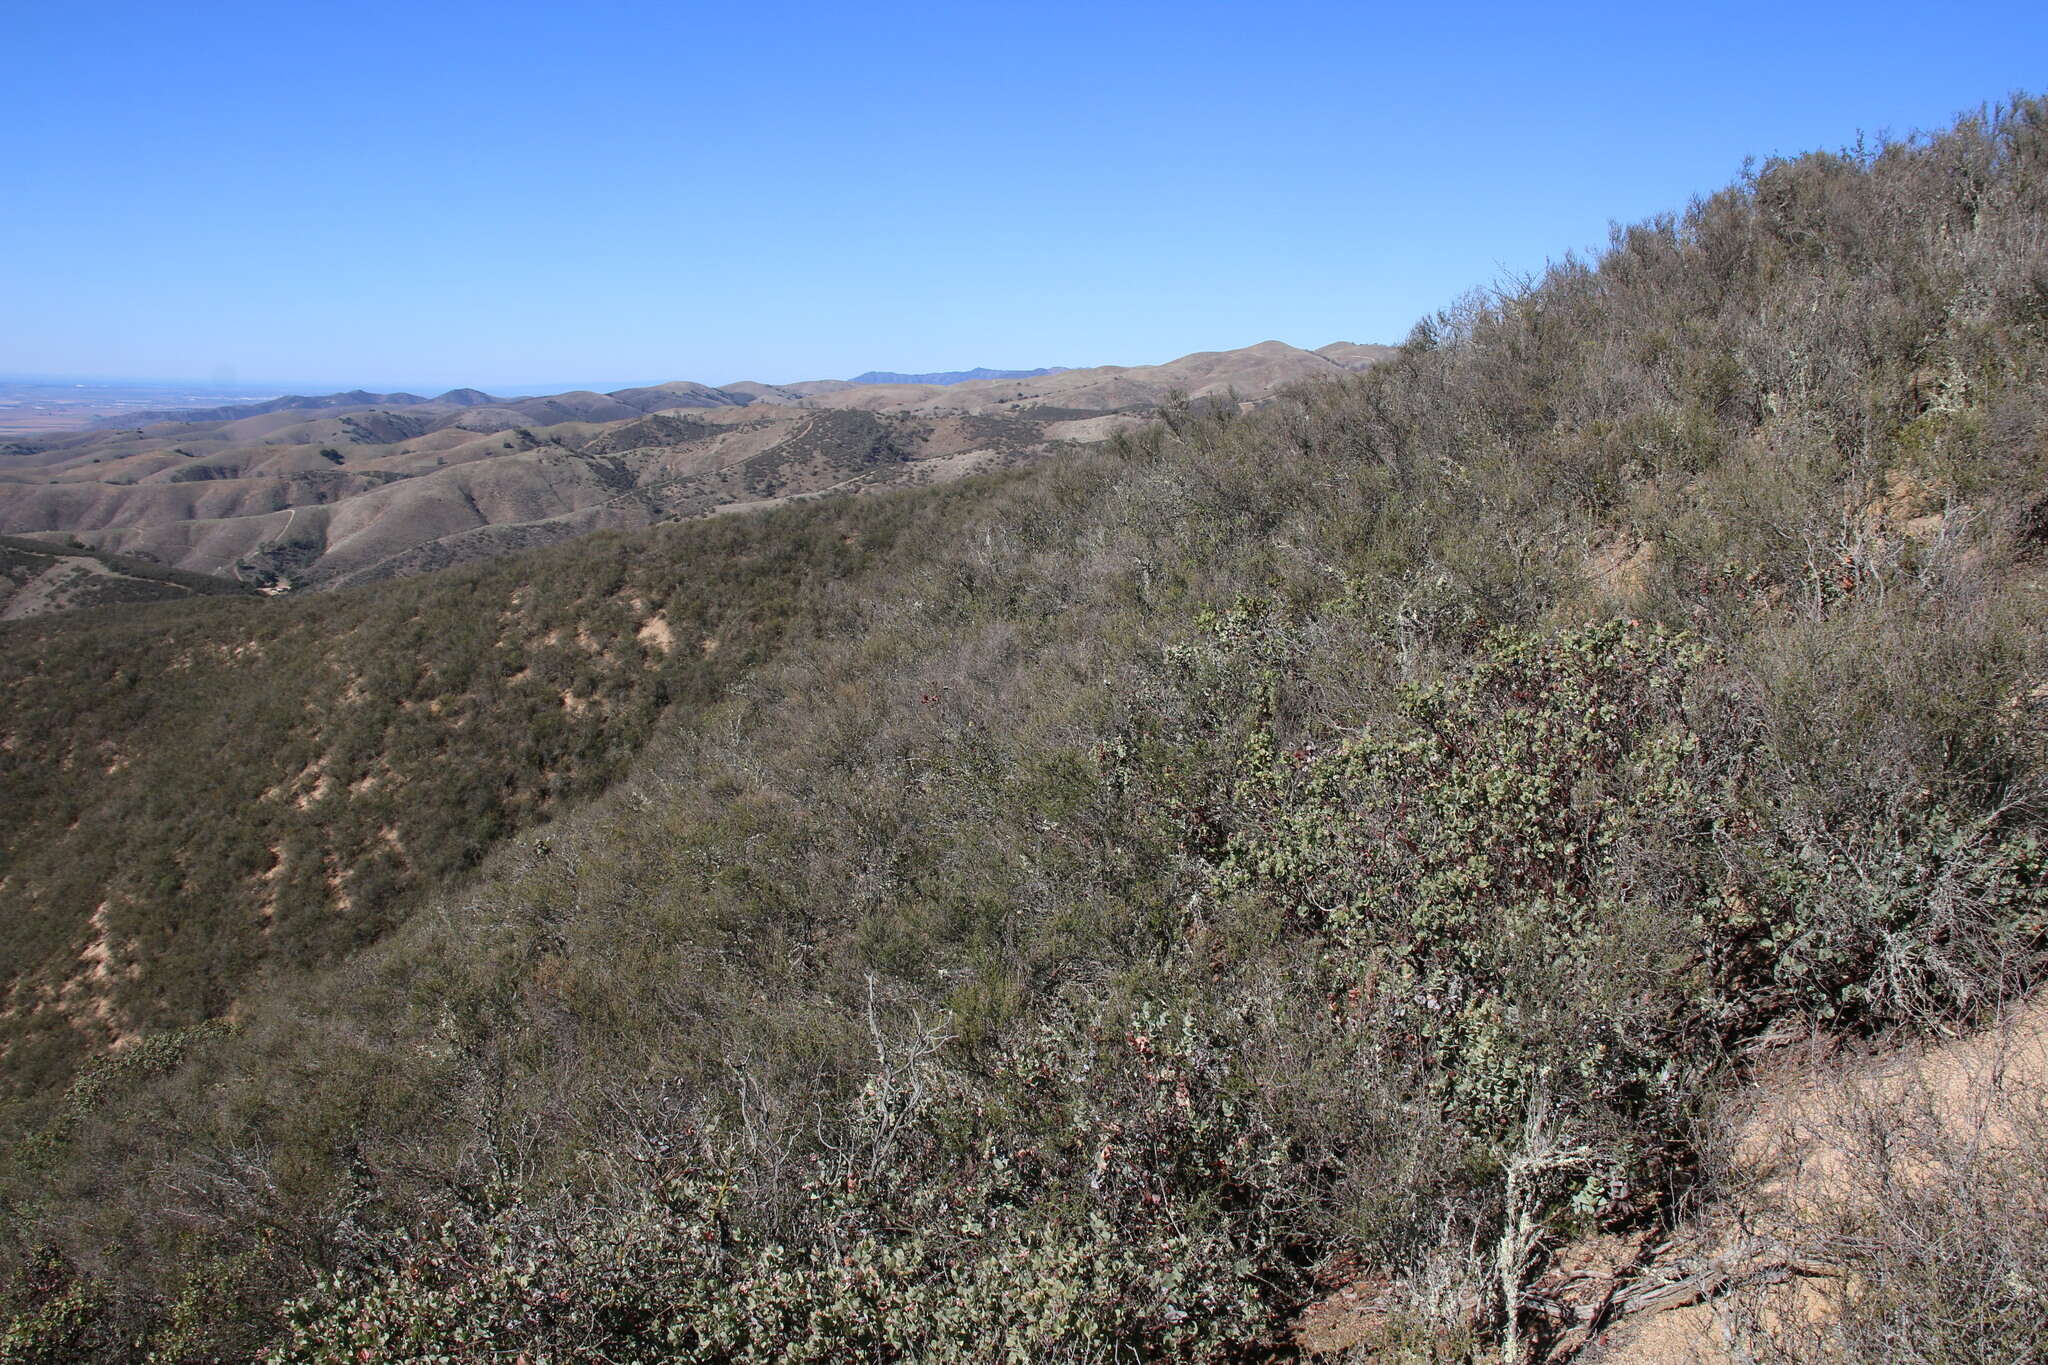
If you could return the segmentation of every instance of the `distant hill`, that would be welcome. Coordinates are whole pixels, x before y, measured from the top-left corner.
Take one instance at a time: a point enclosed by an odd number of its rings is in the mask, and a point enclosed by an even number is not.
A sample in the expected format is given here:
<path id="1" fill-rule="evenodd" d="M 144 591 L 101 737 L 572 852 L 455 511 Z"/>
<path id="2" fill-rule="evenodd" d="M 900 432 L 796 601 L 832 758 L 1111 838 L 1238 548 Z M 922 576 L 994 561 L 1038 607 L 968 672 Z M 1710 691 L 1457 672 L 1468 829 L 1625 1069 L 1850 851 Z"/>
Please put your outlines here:
<path id="1" fill-rule="evenodd" d="M 196 596 L 250 595 L 252 591 L 231 580 L 185 572 L 126 557 L 102 553 L 79 546 L 0 536 L 0 623 L 86 608 L 130 603 L 184 599 Z"/>
<path id="2" fill-rule="evenodd" d="M 1155 366 L 1106 366 L 1050 372 L 1023 379 L 964 380 L 951 385 L 887 384 L 853 385 L 805 398 L 807 405 L 938 414 L 957 412 L 1057 412 L 1068 415 L 1149 413 L 1174 392 L 1196 399 L 1222 398 L 1233 393 L 1244 401 L 1264 401 L 1286 385 L 1363 370 L 1396 353 L 1393 347 L 1336 343 L 1314 352 L 1273 340 L 1237 350 L 1195 353 Z"/>
<path id="3" fill-rule="evenodd" d="M 256 403 L 227 405 L 202 409 L 168 409 L 121 414 L 98 419 L 92 425 L 97 428 L 141 425 L 164 422 L 191 422 L 224 421 L 274 412 L 338 408 L 414 406 L 434 401 L 467 402 L 461 395 L 477 394 L 476 390 L 454 390 L 437 401 L 406 392 L 382 393 L 355 390 L 319 396 L 287 395 Z"/>
<path id="4" fill-rule="evenodd" d="M 514 398 L 463 388 L 436 396 L 358 391 L 126 417 L 119 424 L 0 443 L 0 534 L 70 542 L 269 589 L 322 588 L 412 574 L 608 529 L 624 529 L 816 495 L 934 482 L 1037 457 L 1065 443 L 1096 441 L 1147 418 L 1169 395 L 1264 402 L 1285 385 L 1367 367 L 1393 350 L 1339 343 L 1314 352 L 1272 341 L 1234 351 L 1196 353 L 1162 365 L 1012 372 L 981 370 L 912 378 L 936 382 L 672 383 Z"/>
<path id="5" fill-rule="evenodd" d="M 847 382 L 860 385 L 887 385 L 904 384 L 927 385 L 949 385 L 970 381 L 1032 378 L 1064 372 L 1067 367 L 1047 367 L 1038 369 L 1016 370 L 1004 370 L 977 368 L 971 370 L 909 374 L 893 372 L 868 371 Z"/>
<path id="6" fill-rule="evenodd" d="M 172 423 L 229 422 L 277 413 L 378 409 L 433 409 L 444 425 L 459 418 L 461 410 L 486 409 L 508 412 L 529 421 L 588 420 L 620 420 L 645 412 L 677 407 L 741 405 L 752 399 L 686 380 L 659 385 L 618 390 L 606 395 L 585 390 L 533 397 L 499 398 L 473 388 L 454 389 L 432 398 L 402 392 L 381 394 L 358 390 L 317 396 L 287 395 L 267 401 L 202 409 L 168 409 L 128 414 L 97 420 L 93 429 L 135 428 Z"/>

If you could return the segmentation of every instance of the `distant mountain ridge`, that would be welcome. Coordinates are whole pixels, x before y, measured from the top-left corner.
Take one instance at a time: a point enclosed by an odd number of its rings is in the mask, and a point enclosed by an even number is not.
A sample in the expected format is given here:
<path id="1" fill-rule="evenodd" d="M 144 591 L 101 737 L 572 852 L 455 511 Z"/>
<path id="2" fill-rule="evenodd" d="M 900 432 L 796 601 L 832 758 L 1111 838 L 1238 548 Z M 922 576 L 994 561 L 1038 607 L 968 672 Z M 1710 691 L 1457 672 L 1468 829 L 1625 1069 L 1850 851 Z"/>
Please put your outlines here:
<path id="1" fill-rule="evenodd" d="M 433 397 L 360 391 L 122 418 L 99 428 L 0 442 L 0 534 L 71 543 L 271 591 L 338 586 L 412 574 L 605 529 L 623 529 L 830 493 L 935 482 L 1042 456 L 1066 444 L 1098 441 L 1147 420 L 1174 394 L 1207 403 L 1261 404 L 1287 385 L 1369 368 L 1394 348 L 1337 343 L 1312 351 L 1271 340 L 1235 350 L 1195 353 L 1163 364 L 1012 372 L 976 370 L 929 377 L 946 382 L 671 383 L 513 398 L 462 388 Z"/>
<path id="2" fill-rule="evenodd" d="M 1071 367 L 1055 367 L 1015 370 L 980 368 L 968 370 L 910 374 L 895 372 L 868 371 L 846 382 L 858 385 L 932 385 L 947 386 L 968 381 L 1024 379 L 1065 373 Z"/>
<path id="3" fill-rule="evenodd" d="M 453 389 L 431 398 L 405 391 L 379 393 L 359 389 L 322 395 L 289 394 L 263 401 L 196 409 L 162 409 L 98 418 L 90 429 L 143 426 L 166 422 L 222 422 L 279 412 L 367 408 L 453 407 L 506 409 L 540 421 L 561 420 L 568 414 L 583 420 L 626 417 L 627 413 L 609 410 L 603 400 L 611 399 L 640 411 L 661 410 L 641 407 L 645 401 L 659 401 L 660 407 L 721 406 L 815 396 L 845 387 L 891 385 L 950 386 L 967 382 L 1037 378 L 1071 372 L 1069 366 L 1020 370 L 977 369 L 919 374 L 871 371 L 849 380 L 804 381 L 783 386 L 741 382 L 719 388 L 683 381 L 598 394 L 588 390 L 543 396 L 499 397 L 472 387 Z"/>
<path id="4" fill-rule="evenodd" d="M 359 390 L 313 396 L 289 394 L 265 401 L 200 409 L 177 408 L 124 414 L 97 419 L 91 426 L 99 429 L 170 421 L 187 422 L 223 421 L 275 412 L 343 408 L 416 406 L 433 402 L 463 406 L 494 400 L 474 389 L 456 389 L 432 399 L 406 392 L 378 393 Z"/>
<path id="5" fill-rule="evenodd" d="M 231 421 L 276 413 L 333 410 L 429 408 L 505 410 L 539 422 L 564 420 L 569 416 L 582 420 L 615 420 L 662 408 L 685 406 L 718 406 L 749 401 L 700 384 L 681 382 L 599 394 L 586 390 L 534 397 L 500 398 L 474 388 L 457 388 L 430 398 L 407 392 L 380 393 L 358 390 L 313 396 L 290 394 L 266 401 L 201 409 L 171 409 L 125 414 L 96 420 L 90 429 L 103 430 L 173 423 L 190 424 Z"/>
<path id="6" fill-rule="evenodd" d="M 1197 398 L 1238 390 L 1247 398 L 1264 398 L 1282 383 L 1371 367 L 1394 350 L 1391 346 L 1338 342 L 1309 351 L 1271 340 L 1237 350 L 1193 353 L 1159 365 L 1003 370 L 984 368 L 922 374 L 870 371 L 850 380 L 817 380 L 775 385 L 741 380 L 717 387 L 685 380 L 600 393 L 586 389 L 541 396 L 498 397 L 474 388 L 453 389 L 431 398 L 407 392 L 375 393 L 361 389 L 318 396 L 290 395 L 255 403 L 125 414 L 96 421 L 90 431 L 231 422 L 279 413 L 360 410 L 424 409 L 422 432 L 454 426 L 477 431 L 574 422 L 613 422 L 673 409 L 771 406 L 965 412 L 1040 406 L 1076 412 L 1127 412 L 1151 406 L 1175 388 Z M 43 439 L 0 446 L 0 455 L 53 445 Z"/>

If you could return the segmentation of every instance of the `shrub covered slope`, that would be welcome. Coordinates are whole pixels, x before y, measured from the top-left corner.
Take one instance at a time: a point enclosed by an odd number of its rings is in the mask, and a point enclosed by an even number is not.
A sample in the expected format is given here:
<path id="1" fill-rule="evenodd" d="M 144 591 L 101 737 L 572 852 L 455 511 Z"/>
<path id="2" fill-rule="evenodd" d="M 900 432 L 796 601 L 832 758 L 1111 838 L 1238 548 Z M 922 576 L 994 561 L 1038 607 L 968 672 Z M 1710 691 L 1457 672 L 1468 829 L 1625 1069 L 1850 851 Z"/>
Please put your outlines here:
<path id="1" fill-rule="evenodd" d="M 829 610 L 830 584 L 887 555 L 909 507 L 852 510 L 837 505 L 582 542 L 575 548 L 324 599 L 198 601 L 0 626 L 0 1033 L 0 1096 L 48 1091 L 92 1044 L 223 1015 L 258 968 L 330 963 L 383 934 L 431 887 L 471 867 L 496 841 L 611 781 L 668 706 L 699 707 Z"/>
<path id="2" fill-rule="evenodd" d="M 631 773 L 595 802 L 504 848 L 340 966 L 274 971 L 228 1021 L 151 1033 L 95 1062 L 5 1153 L 6 1359 L 1256 1360 L 1287 1351 L 1290 1319 L 1334 1277 L 1379 1287 L 1369 1349 L 1391 1359 L 1536 1358 L 1554 1343 L 1534 1285 L 1566 1239 L 1664 1225 L 1713 1191 L 1709 1107 L 1775 1037 L 1816 1027 L 1842 1036 L 1967 1025 L 2037 979 L 2048 895 L 2040 832 L 2042 566 L 2048 498 L 2048 106 L 2025 102 L 1923 141 L 1773 162 L 1679 215 L 1619 230 L 1601 257 L 1457 305 L 1420 326 L 1396 361 L 1248 414 L 1182 409 L 1115 447 L 933 495 L 847 504 L 829 515 L 918 529 L 886 567 L 846 582 L 819 637 L 707 683 L 701 705 L 666 710 Z M 1972 1350 L 2039 1340 L 2048 1294 L 2018 1278 L 1950 1336 Z M 597 553 L 632 575 L 638 541 L 557 551 L 555 573 Z"/>

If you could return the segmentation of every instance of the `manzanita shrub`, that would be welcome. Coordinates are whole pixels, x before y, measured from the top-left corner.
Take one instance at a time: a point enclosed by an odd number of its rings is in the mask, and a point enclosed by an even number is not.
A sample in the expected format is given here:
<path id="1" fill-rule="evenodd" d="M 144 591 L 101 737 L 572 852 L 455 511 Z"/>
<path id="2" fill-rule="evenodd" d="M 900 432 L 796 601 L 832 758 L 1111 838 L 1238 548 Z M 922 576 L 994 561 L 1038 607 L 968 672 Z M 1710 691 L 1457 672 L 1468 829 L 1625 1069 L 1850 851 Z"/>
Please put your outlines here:
<path id="1" fill-rule="evenodd" d="M 1233 697 L 1244 713 L 1187 729 L 1213 750 L 1218 735 L 1234 735 L 1234 757 L 1182 763 L 1203 784 L 1178 799 L 1184 849 L 1211 869 L 1205 909 L 1221 923 L 1310 942 L 1334 1023 L 1364 1056 L 1428 1094 L 1498 1172 L 1524 1159 L 1532 1130 L 1576 1154 L 1557 1197 L 1577 1213 L 1615 1215 L 1682 1156 L 1692 1108 L 1734 1045 L 1786 1017 L 1883 1025 L 1966 1011 L 2007 989 L 2039 959 L 2047 878 L 2038 844 L 2001 810 L 1968 814 L 1911 795 L 1830 827 L 1808 817 L 1737 675 L 1700 641 L 1658 625 L 1619 620 L 1549 634 L 1500 634 L 1461 672 L 1401 691 L 1396 721 L 1348 735 L 1279 742 L 1273 701 L 1302 645 L 1271 610 L 1246 603 L 1213 618 L 1207 659 L 1179 662 L 1205 699 Z M 1231 695 L 1213 680 L 1234 671 L 1248 682 Z"/>
<path id="2" fill-rule="evenodd" d="M 1232 795 L 1232 827 L 1216 861 L 1216 895 L 1277 901 L 1292 924 L 1324 942 L 1330 988 L 1479 1131 L 1503 1131 L 1518 1122 L 1537 1086 L 1600 1106 L 1656 1104 L 1670 1086 L 1671 1035 L 1710 986 L 1706 961 L 1664 918 L 1673 905 L 1695 921 L 1709 913 L 1713 829 L 1730 821 L 1729 773 L 1738 755 L 1704 752 L 1685 686 L 1702 659 L 1699 648 L 1652 629 L 1616 624 L 1546 640 L 1502 639 L 1470 674 L 1405 693 L 1406 731 L 1264 753 L 1265 731 L 1255 731 Z"/>
<path id="3" fill-rule="evenodd" d="M 336 1365 L 368 1359 L 426 1361 L 703 1361 L 1232 1360 L 1267 1345 L 1280 1308 L 1300 1297 L 1302 1258 L 1278 1220 L 1297 1182 L 1282 1144 L 1234 1077 L 1226 1055 L 1191 1022 L 1143 1011 L 1116 1028 L 1048 1029 L 975 1082 L 932 1066 L 915 1078 L 878 1079 L 842 1117 L 830 1151 L 810 1161 L 796 1206 L 774 1217 L 735 1144 L 710 1144 L 685 1161 L 659 1164 L 636 1191 L 507 1209 L 485 1223 L 400 1241 L 378 1263 L 333 1276 L 288 1309 L 288 1333 L 267 1357 L 275 1365 Z"/>

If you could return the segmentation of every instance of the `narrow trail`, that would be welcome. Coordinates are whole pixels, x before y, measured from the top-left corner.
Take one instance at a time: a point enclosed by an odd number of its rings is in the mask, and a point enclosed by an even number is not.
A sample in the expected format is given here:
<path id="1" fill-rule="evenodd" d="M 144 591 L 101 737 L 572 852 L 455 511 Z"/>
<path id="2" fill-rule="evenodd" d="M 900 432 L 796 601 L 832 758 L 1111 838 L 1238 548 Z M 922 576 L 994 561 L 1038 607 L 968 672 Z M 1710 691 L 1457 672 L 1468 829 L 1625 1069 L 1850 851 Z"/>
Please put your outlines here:
<path id="1" fill-rule="evenodd" d="M 287 520 L 278 532 L 243 556 L 239 556 L 228 565 L 236 582 L 243 583 L 247 581 L 244 574 L 246 558 L 274 548 L 280 544 L 290 528 L 295 518 L 297 507 L 286 507 Z"/>

